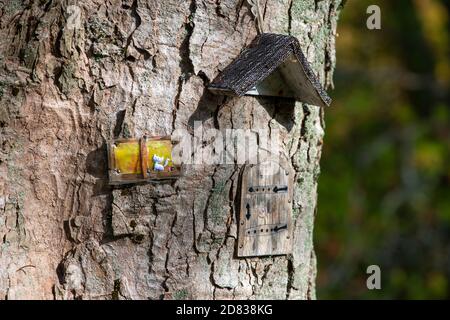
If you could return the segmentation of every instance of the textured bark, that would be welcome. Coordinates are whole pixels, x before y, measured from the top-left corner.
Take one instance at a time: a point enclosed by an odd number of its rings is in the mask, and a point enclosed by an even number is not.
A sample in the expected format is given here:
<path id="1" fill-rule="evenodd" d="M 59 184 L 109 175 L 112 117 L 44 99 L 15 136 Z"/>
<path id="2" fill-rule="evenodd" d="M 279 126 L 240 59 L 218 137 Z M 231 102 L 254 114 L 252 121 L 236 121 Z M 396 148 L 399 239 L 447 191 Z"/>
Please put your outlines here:
<path id="1" fill-rule="evenodd" d="M 324 125 L 322 108 L 281 100 L 249 97 L 227 98 L 210 94 L 204 87 L 256 36 L 257 30 L 247 2 L 236 0 L 153 1 L 149 0 L 39 1 L 0 1 L 0 299 L 142 299 L 225 298 L 308 299 L 315 298 L 316 261 L 313 248 L 313 225 L 317 195 L 316 190 Z M 241 259 L 235 257 L 238 175 L 242 167 L 235 165 L 186 167 L 185 176 L 170 184 L 150 184 L 113 188 L 107 185 L 106 153 L 105 142 L 116 136 L 139 136 L 146 132 L 157 135 L 169 135 L 177 128 L 190 128 L 195 120 L 202 121 L 206 128 L 276 128 L 281 130 L 285 149 L 296 171 L 294 249 L 291 256 Z M 340 0 L 260 0 L 265 12 L 264 31 L 295 35 L 323 85 L 330 86 L 334 62 L 334 39 Z M 74 29 L 67 26 L 74 17 L 70 5 L 80 7 L 80 25 Z"/>

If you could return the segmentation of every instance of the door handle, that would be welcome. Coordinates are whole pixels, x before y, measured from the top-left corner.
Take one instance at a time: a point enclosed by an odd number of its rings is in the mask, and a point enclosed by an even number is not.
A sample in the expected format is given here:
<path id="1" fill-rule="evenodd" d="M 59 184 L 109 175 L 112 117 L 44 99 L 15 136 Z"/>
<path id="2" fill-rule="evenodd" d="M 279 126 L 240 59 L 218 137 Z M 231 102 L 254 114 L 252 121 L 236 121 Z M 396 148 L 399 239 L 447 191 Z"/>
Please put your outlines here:
<path id="1" fill-rule="evenodd" d="M 285 225 L 277 226 L 272 230 L 275 232 L 277 232 L 284 229 L 287 229 L 287 224 L 283 224 Z"/>
<path id="2" fill-rule="evenodd" d="M 283 186 L 281 187 L 275 186 L 273 190 L 275 193 L 281 192 L 282 191 L 286 191 L 287 193 L 288 188 L 287 186 Z"/>
<path id="3" fill-rule="evenodd" d="M 251 216 L 250 210 L 250 206 L 248 202 L 246 205 L 247 214 L 246 212 L 246 219 L 249 220 Z"/>

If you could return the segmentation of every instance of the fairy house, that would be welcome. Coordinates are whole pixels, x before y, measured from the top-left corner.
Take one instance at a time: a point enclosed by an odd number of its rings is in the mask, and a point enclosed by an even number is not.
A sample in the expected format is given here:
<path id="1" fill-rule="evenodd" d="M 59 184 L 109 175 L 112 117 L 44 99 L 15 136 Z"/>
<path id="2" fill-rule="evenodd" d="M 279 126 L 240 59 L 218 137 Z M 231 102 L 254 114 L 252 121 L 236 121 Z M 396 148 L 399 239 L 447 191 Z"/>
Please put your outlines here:
<path id="1" fill-rule="evenodd" d="M 213 93 L 218 94 L 241 96 L 245 95 L 262 96 L 274 96 L 290 98 L 309 104 L 319 106 L 330 106 L 331 99 L 321 85 L 302 51 L 299 42 L 295 37 L 277 34 L 263 33 L 256 38 L 237 58 L 220 73 L 208 87 Z"/>

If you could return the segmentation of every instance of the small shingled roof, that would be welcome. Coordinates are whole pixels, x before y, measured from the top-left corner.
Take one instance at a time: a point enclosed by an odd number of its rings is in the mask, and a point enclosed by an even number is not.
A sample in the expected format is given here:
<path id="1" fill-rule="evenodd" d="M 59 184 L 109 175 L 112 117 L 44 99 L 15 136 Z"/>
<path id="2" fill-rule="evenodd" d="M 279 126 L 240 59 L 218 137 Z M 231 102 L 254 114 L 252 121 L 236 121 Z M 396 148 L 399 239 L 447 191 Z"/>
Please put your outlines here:
<path id="1" fill-rule="evenodd" d="M 218 94 L 233 94 L 239 96 L 243 96 L 253 89 L 286 62 L 283 68 L 280 68 L 281 76 L 285 83 L 293 93 L 292 97 L 299 101 L 314 105 L 327 106 L 331 104 L 331 99 L 321 85 L 301 50 L 299 41 L 295 37 L 285 35 L 265 33 L 256 37 L 249 46 L 229 65 L 220 73 L 208 87 L 210 90 Z M 260 94 L 263 95 L 270 95 L 283 96 L 282 94 Z M 292 58 L 293 55 L 297 60 L 294 64 Z"/>

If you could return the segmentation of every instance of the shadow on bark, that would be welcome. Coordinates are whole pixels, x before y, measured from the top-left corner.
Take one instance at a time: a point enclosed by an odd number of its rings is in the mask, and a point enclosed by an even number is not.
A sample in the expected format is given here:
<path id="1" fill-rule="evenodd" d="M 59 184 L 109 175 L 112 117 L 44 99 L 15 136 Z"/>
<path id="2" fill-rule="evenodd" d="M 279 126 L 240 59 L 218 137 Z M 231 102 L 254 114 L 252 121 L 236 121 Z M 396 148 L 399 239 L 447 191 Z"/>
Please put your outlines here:
<path id="1" fill-rule="evenodd" d="M 87 173 L 91 175 L 96 178 L 96 180 L 93 189 L 93 195 L 95 196 L 109 194 L 112 189 L 108 182 L 108 174 L 107 152 L 106 143 L 103 143 L 100 147 L 88 153 L 85 164 Z"/>
<path id="2" fill-rule="evenodd" d="M 264 107 L 271 116 L 274 119 L 281 125 L 289 132 L 290 132 L 294 125 L 295 115 L 295 100 L 290 98 L 268 97 L 257 96 L 256 99 L 260 105 Z"/>
<path id="3" fill-rule="evenodd" d="M 203 93 L 200 99 L 196 109 L 189 118 L 188 122 L 188 126 L 193 129 L 195 121 L 201 121 L 203 122 L 211 118 L 215 119 L 214 120 L 214 125 L 218 130 L 219 126 L 217 116 L 220 108 L 225 102 L 230 97 L 221 96 L 212 94 L 208 89 L 204 89 Z"/>

